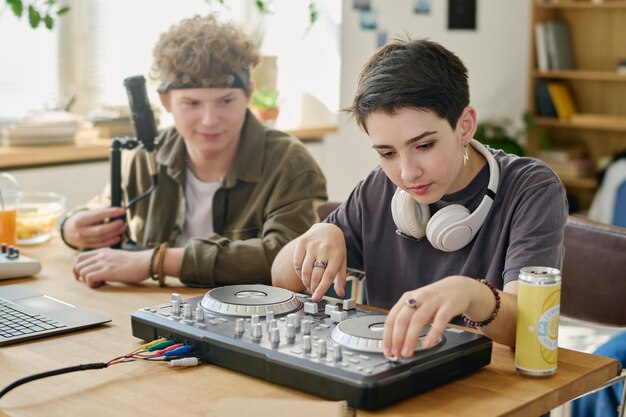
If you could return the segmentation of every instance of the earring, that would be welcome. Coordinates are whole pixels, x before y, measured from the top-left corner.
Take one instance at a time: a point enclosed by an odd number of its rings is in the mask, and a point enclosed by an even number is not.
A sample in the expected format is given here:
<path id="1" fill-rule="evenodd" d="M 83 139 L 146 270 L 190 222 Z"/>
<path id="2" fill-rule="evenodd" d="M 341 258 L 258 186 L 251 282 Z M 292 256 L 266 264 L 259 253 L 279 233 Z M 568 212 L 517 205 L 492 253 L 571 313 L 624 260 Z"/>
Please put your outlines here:
<path id="1" fill-rule="evenodd" d="M 464 145 L 463 156 L 463 163 L 464 167 L 466 165 L 469 158 L 467 146 L 467 144 Z"/>

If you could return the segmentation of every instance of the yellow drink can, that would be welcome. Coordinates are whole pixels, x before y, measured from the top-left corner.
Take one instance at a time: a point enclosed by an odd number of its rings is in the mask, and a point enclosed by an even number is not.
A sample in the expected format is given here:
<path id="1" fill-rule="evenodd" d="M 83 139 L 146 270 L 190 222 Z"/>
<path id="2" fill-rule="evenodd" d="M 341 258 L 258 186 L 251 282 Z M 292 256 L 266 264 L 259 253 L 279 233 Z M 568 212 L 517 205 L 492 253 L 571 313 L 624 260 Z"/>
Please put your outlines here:
<path id="1" fill-rule="evenodd" d="M 525 267 L 520 270 L 518 283 L 517 306 L 517 317 L 515 363 L 516 370 L 523 375 L 540 378 L 552 375 L 556 372 L 558 351 L 558 333 L 560 310 L 561 282 L 561 274 L 558 269 L 546 267 Z"/>

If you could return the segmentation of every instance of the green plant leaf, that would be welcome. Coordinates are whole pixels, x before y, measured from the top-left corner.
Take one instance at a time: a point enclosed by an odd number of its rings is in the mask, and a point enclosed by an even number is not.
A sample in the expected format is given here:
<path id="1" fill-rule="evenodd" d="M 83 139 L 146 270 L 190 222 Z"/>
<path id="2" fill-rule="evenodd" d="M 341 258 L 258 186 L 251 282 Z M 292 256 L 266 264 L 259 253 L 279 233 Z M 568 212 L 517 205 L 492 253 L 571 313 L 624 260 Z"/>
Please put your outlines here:
<path id="1" fill-rule="evenodd" d="M 309 27 L 313 25 L 317 20 L 319 16 L 319 12 L 317 6 L 314 2 L 310 2 L 308 7 L 309 11 L 309 17 L 310 23 Z"/>
<path id="2" fill-rule="evenodd" d="M 262 13 L 269 13 L 269 3 L 271 3 L 271 0 L 255 0 L 255 3 L 258 10 Z"/>
<path id="3" fill-rule="evenodd" d="M 46 27 L 46 28 L 50 30 L 53 29 L 54 23 L 54 21 L 52 17 L 48 14 L 47 13 L 43 20 Z"/>
<path id="4" fill-rule="evenodd" d="M 23 13 L 23 2 L 20 0 L 6 0 L 13 13 L 19 18 L 21 18 Z"/>
<path id="5" fill-rule="evenodd" d="M 66 6 L 61 8 L 55 13 L 59 16 L 60 16 L 66 13 L 70 10 L 70 7 L 68 6 Z"/>
<path id="6" fill-rule="evenodd" d="M 29 4 L 28 11 L 28 15 L 29 23 L 32 28 L 37 28 L 42 20 L 39 12 L 34 6 L 30 5 Z"/>
<path id="7" fill-rule="evenodd" d="M 278 91 L 272 90 L 262 89 L 258 89 L 253 92 L 251 99 L 251 105 L 259 109 L 265 110 L 267 109 L 278 108 Z"/>

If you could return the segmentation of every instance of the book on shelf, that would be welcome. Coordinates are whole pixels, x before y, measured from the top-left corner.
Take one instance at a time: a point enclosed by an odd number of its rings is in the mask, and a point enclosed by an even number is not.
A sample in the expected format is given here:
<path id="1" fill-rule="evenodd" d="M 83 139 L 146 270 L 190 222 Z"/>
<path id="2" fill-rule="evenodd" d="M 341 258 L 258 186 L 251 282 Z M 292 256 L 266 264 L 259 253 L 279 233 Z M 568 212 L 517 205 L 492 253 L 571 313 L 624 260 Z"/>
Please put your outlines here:
<path id="1" fill-rule="evenodd" d="M 94 128 L 98 129 L 100 133 L 100 137 L 105 138 L 110 138 L 131 136 L 131 137 L 135 135 L 134 129 L 132 123 L 130 119 L 122 119 L 118 120 L 112 120 L 104 121 L 106 120 L 93 121 L 92 124 Z"/>
<path id="2" fill-rule="evenodd" d="M 548 81 L 540 79 L 538 79 L 535 86 L 537 105 L 538 115 L 545 117 L 557 118 L 557 113 L 548 88 Z"/>
<path id="3" fill-rule="evenodd" d="M 535 43 L 537 66 L 538 70 L 542 71 L 546 71 L 549 69 L 548 62 L 548 57 L 546 48 L 545 33 L 545 28 L 543 22 L 537 22 L 534 27 L 535 33 Z"/>
<path id="4" fill-rule="evenodd" d="M 575 68 L 570 39 L 570 32 L 569 27 L 566 23 L 558 21 L 548 20 L 543 23 L 544 36 L 548 68 L 552 70 L 566 70 Z"/>
<path id="5" fill-rule="evenodd" d="M 553 103 L 559 120 L 568 121 L 576 111 L 576 107 L 571 92 L 565 83 L 560 81 L 548 82 L 548 88 L 550 97 Z"/>

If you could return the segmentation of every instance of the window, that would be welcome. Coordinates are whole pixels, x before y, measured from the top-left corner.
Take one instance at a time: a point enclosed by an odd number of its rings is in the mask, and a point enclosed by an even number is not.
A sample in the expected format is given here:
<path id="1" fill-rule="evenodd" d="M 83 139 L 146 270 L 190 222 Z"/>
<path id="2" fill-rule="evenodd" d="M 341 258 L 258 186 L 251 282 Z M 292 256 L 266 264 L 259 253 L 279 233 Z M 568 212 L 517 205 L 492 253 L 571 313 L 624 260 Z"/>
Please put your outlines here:
<path id="1" fill-rule="evenodd" d="M 226 7 L 203 0 L 92 0 L 88 1 L 68 0 L 71 10 L 58 20 L 54 30 L 31 29 L 23 18 L 20 22 L 9 12 L 0 16 L 0 54 L 3 58 L 0 67 L 0 117 L 14 117 L 23 115 L 28 109 L 39 109 L 52 106 L 71 92 L 76 96 L 71 111 L 87 115 L 103 107 L 127 106 L 128 102 L 123 84 L 124 78 L 134 75 L 149 75 L 152 62 L 152 49 L 160 34 L 181 19 L 218 10 L 223 18 L 237 21 L 251 29 L 250 21 L 256 10 L 253 0 L 225 0 Z M 341 2 L 334 0 L 315 0 L 320 12 L 317 21 L 306 34 L 309 25 L 308 0 L 275 0 L 269 5 L 272 13 L 265 16 L 267 30 L 263 39 L 261 53 L 278 56 L 278 88 L 280 96 L 282 124 L 288 127 L 319 123 L 334 122 L 339 100 L 339 28 L 341 21 Z M 148 93 L 152 103 L 158 103 L 155 84 L 148 84 Z M 163 113 L 161 119 L 164 125 L 172 122 Z M 18 42 L 4 42 L 13 38 Z"/>
<path id="2" fill-rule="evenodd" d="M 41 28 L 34 30 L 29 26 L 26 19 L 18 20 L 9 10 L 5 10 L 0 17 L 0 120 L 23 117 L 28 110 L 37 110 L 49 106 L 54 106 L 59 97 L 58 91 L 57 48 L 57 30 L 51 31 Z"/>

